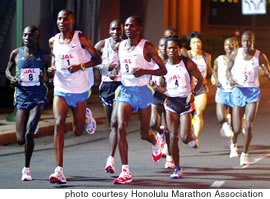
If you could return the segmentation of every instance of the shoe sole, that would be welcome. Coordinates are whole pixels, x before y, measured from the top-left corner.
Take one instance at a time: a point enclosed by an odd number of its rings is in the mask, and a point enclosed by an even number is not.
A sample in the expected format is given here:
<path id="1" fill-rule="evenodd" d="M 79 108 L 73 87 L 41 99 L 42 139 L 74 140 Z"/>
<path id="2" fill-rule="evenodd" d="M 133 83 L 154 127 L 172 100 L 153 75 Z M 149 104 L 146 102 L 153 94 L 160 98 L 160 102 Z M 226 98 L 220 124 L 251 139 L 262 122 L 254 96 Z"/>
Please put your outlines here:
<path id="1" fill-rule="evenodd" d="M 127 184 L 132 182 L 132 179 L 124 182 L 121 182 L 113 181 L 114 184 Z"/>
<path id="2" fill-rule="evenodd" d="M 52 184 L 66 184 L 66 182 L 63 182 L 56 178 L 53 177 L 49 179 L 49 182 Z"/>
<path id="3" fill-rule="evenodd" d="M 26 179 L 21 179 L 21 181 L 32 181 L 32 179 L 28 179 L 24 178 Z"/>
<path id="4" fill-rule="evenodd" d="M 176 167 L 174 166 L 165 166 L 166 169 L 174 169 Z"/>
<path id="5" fill-rule="evenodd" d="M 181 176 L 172 176 L 174 177 L 170 176 L 171 179 L 178 179 L 182 178 L 182 174 Z"/>

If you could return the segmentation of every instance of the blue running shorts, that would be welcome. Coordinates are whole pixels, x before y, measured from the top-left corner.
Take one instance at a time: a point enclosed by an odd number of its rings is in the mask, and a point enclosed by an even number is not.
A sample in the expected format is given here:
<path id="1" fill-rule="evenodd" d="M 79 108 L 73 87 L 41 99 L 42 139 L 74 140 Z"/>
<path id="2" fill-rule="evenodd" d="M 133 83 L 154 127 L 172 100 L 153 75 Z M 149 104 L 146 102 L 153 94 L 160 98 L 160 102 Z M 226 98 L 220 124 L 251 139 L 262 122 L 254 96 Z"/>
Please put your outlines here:
<path id="1" fill-rule="evenodd" d="M 240 87 L 236 87 L 233 89 L 232 96 L 232 97 L 234 105 L 241 107 L 243 107 L 247 105 L 249 103 L 254 103 L 259 101 L 261 97 L 260 93 L 260 89 L 258 88 L 252 88 L 254 87 L 248 88 Z"/>
<path id="2" fill-rule="evenodd" d="M 218 88 L 216 92 L 215 98 L 215 102 L 218 104 L 223 104 L 227 106 L 233 107 L 234 103 L 233 105 L 232 94 L 232 92 L 226 92 L 221 89 Z"/>
<path id="3" fill-rule="evenodd" d="M 77 103 L 86 101 L 87 99 L 88 101 L 89 91 L 87 91 L 83 93 L 66 93 L 59 91 L 54 91 L 54 96 L 58 96 L 64 98 L 68 106 L 70 106 L 74 108 L 78 107 L 77 106 Z"/>
<path id="4" fill-rule="evenodd" d="M 150 106 L 153 102 L 153 98 L 154 92 L 153 88 L 149 85 L 141 86 L 133 86 L 127 87 L 123 85 L 122 85 L 117 88 L 115 97 L 117 102 L 122 102 L 128 104 L 132 106 L 134 111 L 138 111 L 140 109 L 144 109 Z"/>

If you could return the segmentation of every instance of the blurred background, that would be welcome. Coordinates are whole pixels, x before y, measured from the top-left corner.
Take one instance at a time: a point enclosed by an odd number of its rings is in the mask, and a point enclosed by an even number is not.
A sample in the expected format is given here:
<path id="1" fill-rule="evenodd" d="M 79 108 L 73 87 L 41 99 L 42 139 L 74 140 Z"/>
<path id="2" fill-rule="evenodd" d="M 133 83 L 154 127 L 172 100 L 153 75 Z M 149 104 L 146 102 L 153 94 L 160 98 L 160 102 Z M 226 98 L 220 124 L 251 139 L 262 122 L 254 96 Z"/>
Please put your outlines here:
<path id="1" fill-rule="evenodd" d="M 40 28 L 40 47 L 48 50 L 48 39 L 57 33 L 56 18 L 58 12 L 62 9 L 68 9 L 74 11 L 76 23 L 75 28 L 81 30 L 91 39 L 94 44 L 101 39 L 108 37 L 108 30 L 110 22 L 114 19 L 120 19 L 124 22 L 128 16 L 135 15 L 141 17 L 144 23 L 144 37 L 157 45 L 159 40 L 163 35 L 164 30 L 170 27 L 176 28 L 178 34 L 182 39 L 182 43 L 188 48 L 186 40 L 186 36 L 189 32 L 194 31 L 202 32 L 203 40 L 203 49 L 212 54 L 213 60 L 219 55 L 223 53 L 223 42 L 226 37 L 233 36 L 240 38 L 241 33 L 247 30 L 255 31 L 256 39 L 255 47 L 262 51 L 269 57 L 270 55 L 270 23 L 270 13 L 255 15 L 242 15 L 242 2 L 250 2 L 254 4 L 265 3 L 267 12 L 270 6 L 270 0 L 189 0 L 0 0 L 0 95 L 0 111 L 12 107 L 14 90 L 10 85 L 5 76 L 5 71 L 8 61 L 10 52 L 17 47 L 22 45 L 21 40 L 23 28 L 28 25 L 34 25 Z M 99 83 L 98 74 L 96 73 L 96 80 L 95 88 Z"/>

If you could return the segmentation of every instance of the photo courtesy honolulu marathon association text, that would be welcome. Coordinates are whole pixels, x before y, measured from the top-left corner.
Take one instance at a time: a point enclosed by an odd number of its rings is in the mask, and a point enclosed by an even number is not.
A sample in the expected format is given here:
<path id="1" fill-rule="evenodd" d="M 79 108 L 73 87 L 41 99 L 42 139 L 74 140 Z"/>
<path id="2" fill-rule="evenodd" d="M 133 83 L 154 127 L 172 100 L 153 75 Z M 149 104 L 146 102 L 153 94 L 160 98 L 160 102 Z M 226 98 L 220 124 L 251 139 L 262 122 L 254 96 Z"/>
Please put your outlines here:
<path id="1" fill-rule="evenodd" d="M 65 199 L 78 198 L 109 198 L 107 199 L 116 198 L 126 199 L 133 198 L 262 198 L 266 197 L 270 195 L 266 194 L 266 191 L 262 190 L 257 191 L 249 189 L 245 190 L 238 190 L 234 189 L 226 190 L 194 190 L 166 189 L 162 190 L 144 189 L 136 189 L 132 190 L 96 190 L 74 191 L 76 190 L 65 191 Z"/>

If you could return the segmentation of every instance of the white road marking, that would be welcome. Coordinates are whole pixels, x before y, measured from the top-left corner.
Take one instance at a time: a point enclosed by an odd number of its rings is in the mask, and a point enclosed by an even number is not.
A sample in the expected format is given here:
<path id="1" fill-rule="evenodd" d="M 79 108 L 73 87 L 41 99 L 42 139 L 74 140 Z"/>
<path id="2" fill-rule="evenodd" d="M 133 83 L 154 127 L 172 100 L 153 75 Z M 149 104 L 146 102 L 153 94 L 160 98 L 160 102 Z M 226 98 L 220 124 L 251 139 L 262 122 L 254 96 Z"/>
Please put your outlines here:
<path id="1" fill-rule="evenodd" d="M 226 181 L 216 181 L 209 187 L 221 187 L 225 182 Z"/>

